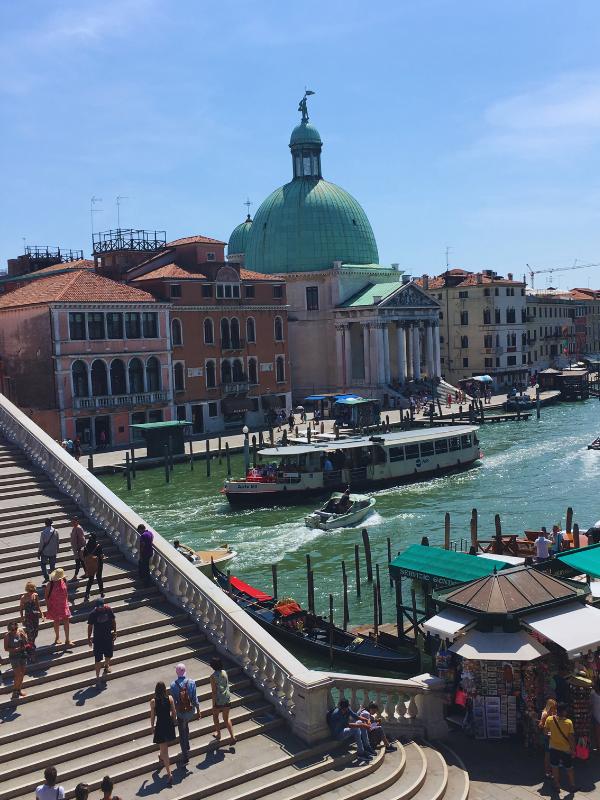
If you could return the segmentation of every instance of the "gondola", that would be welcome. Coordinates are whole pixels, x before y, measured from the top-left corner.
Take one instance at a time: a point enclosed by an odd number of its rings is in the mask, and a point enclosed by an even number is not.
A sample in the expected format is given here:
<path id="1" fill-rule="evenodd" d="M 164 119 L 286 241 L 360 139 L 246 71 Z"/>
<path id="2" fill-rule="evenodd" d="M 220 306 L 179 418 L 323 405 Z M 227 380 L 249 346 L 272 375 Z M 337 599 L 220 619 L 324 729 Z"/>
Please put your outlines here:
<path id="1" fill-rule="evenodd" d="M 295 643 L 325 659 L 330 658 L 330 626 L 328 621 L 305 610 L 292 600 L 278 600 L 232 576 L 227 576 L 213 563 L 212 572 L 215 581 L 246 612 L 278 640 Z M 378 644 L 373 637 L 355 635 L 333 625 L 333 658 L 366 671 L 375 669 L 398 672 L 404 675 L 413 674 L 418 671 L 420 663 L 419 651 L 414 647 L 410 646 L 397 650 Z"/>

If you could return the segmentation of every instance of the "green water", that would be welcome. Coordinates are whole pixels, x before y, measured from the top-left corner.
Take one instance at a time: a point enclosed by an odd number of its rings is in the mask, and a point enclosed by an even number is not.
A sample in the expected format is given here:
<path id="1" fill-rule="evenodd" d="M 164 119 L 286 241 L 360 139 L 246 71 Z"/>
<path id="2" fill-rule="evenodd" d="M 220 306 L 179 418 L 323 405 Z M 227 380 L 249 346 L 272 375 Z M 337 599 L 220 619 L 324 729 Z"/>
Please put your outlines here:
<path id="1" fill-rule="evenodd" d="M 387 537 L 391 537 L 393 554 L 428 535 L 431 543 L 443 542 L 445 511 L 451 512 L 452 539 L 468 538 L 471 508 L 479 509 L 479 538 L 490 538 L 493 533 L 495 512 L 501 515 L 503 531 L 521 533 L 524 529 L 564 522 L 567 505 L 572 505 L 582 531 L 600 518 L 599 484 L 600 453 L 585 448 L 600 432 L 600 403 L 594 399 L 584 403 L 562 404 L 542 410 L 542 420 L 482 426 L 480 433 L 483 462 L 469 471 L 416 484 L 376 491 L 376 511 L 363 525 L 369 529 L 374 562 L 382 568 L 384 621 L 395 622 L 394 596 L 387 579 Z M 213 460 L 211 480 L 207 480 L 204 462 L 196 462 L 192 473 L 187 465 L 175 465 L 173 483 L 165 485 L 163 469 L 139 472 L 132 491 L 128 492 L 122 475 L 106 476 L 105 483 L 169 540 L 175 538 L 201 549 L 227 542 L 239 553 L 230 566 L 232 573 L 267 591 L 271 590 L 271 564 L 278 562 L 279 596 L 290 595 L 306 603 L 306 553 L 310 553 L 315 574 L 315 592 L 317 611 L 326 612 L 329 592 L 335 597 L 335 619 L 342 620 L 341 561 L 345 560 L 350 576 L 350 615 L 351 625 L 372 621 L 372 595 L 364 588 L 362 599 L 356 597 L 354 575 L 354 544 L 362 542 L 360 529 L 344 529 L 328 532 L 307 529 L 302 522 L 306 513 L 315 509 L 315 499 L 304 505 L 248 510 L 232 510 L 219 491 L 225 476 L 225 465 Z M 233 459 L 234 476 L 243 473 L 242 456 Z"/>

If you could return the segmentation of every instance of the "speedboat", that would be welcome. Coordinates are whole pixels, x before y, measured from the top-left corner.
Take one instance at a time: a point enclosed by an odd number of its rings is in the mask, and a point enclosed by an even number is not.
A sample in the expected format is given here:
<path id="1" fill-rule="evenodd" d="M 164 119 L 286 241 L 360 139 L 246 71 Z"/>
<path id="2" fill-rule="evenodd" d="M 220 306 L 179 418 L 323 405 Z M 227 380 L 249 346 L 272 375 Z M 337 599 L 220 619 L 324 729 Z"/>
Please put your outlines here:
<path id="1" fill-rule="evenodd" d="M 507 400 L 502 404 L 503 410 L 508 412 L 525 411 L 535 408 L 536 401 L 526 394 L 507 396 Z"/>
<path id="2" fill-rule="evenodd" d="M 192 547 L 177 542 L 175 548 L 200 571 L 209 576 L 212 574 L 211 569 L 212 563 L 218 564 L 221 568 L 225 566 L 237 555 L 237 551 L 231 549 L 228 544 L 223 544 L 216 548 L 209 550 L 194 551 Z"/>
<path id="3" fill-rule="evenodd" d="M 306 516 L 305 523 L 309 528 L 318 528 L 324 530 L 330 530 L 341 527 L 349 527 L 357 525 L 367 516 L 376 503 L 375 498 L 359 494 L 349 494 L 351 505 L 344 511 L 340 513 L 337 509 L 339 502 L 343 495 L 339 492 L 333 494 L 328 502 L 320 509 Z"/>

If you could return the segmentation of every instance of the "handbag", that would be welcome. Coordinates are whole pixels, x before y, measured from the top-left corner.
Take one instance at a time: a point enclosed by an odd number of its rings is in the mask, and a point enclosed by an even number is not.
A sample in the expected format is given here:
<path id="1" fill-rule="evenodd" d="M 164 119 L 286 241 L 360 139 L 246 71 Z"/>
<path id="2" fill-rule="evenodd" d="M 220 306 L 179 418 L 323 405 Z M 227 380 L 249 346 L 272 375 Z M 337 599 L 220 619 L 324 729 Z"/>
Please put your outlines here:
<path id="1" fill-rule="evenodd" d="M 92 578 L 96 575 L 98 567 L 99 562 L 99 558 L 97 556 L 89 554 L 84 557 L 84 571 L 87 578 Z"/>
<path id="2" fill-rule="evenodd" d="M 467 696 L 466 692 L 462 689 L 458 688 L 455 693 L 454 699 L 454 703 L 460 706 L 465 707 L 467 703 Z"/>
<path id="3" fill-rule="evenodd" d="M 585 738 L 586 737 L 580 737 L 577 743 L 576 748 L 575 757 L 581 760 L 585 760 L 589 759 L 590 755 L 590 749 Z"/>
<path id="4" fill-rule="evenodd" d="M 39 558 L 43 558 L 46 548 L 57 534 L 56 529 L 52 528 L 52 534 L 47 540 L 39 552 L 38 555 Z"/>

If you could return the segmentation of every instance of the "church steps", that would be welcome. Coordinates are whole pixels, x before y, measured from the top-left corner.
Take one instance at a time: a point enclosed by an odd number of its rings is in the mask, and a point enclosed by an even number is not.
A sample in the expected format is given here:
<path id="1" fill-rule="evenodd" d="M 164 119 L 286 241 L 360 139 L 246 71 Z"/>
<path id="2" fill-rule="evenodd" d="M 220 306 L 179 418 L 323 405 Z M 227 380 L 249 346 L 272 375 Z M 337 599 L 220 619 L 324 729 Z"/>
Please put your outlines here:
<path id="1" fill-rule="evenodd" d="M 127 778 L 153 772 L 157 766 L 157 747 L 148 735 L 148 741 L 143 744 L 135 741 L 129 749 L 121 744 L 103 750 L 101 755 L 94 754 L 93 758 L 85 755 L 73 760 L 61 762 L 61 780 L 72 785 L 85 779 L 91 790 L 98 789 L 103 776 L 108 772 L 116 783 L 121 784 Z M 259 735 L 284 726 L 284 721 L 279 718 L 273 718 L 260 722 L 261 710 L 251 711 L 242 710 L 237 716 L 237 725 L 236 736 L 238 740 L 253 739 Z M 0 800 L 9 800 L 13 798 L 29 798 L 41 779 L 38 772 L 2 783 L 0 787 Z M 214 741 L 210 733 L 213 725 L 210 721 L 201 732 L 202 736 L 198 735 L 195 728 L 190 729 L 191 759 L 212 750 Z M 254 742 L 253 751 L 258 747 Z M 259 719 L 255 720 L 255 714 Z"/>
<path id="2" fill-rule="evenodd" d="M 0 553 L 0 573 L 13 571 L 30 567 L 35 564 L 40 565 L 37 555 L 39 544 L 39 535 L 36 535 L 36 541 L 25 544 L 19 548 L 1 548 Z M 59 531 L 59 548 L 57 558 L 62 564 L 65 560 L 73 565 L 75 561 L 70 542 L 70 536 L 65 532 Z M 106 557 L 111 556 L 122 557 L 117 547 L 109 540 L 99 536 L 98 541 L 102 546 Z"/>

